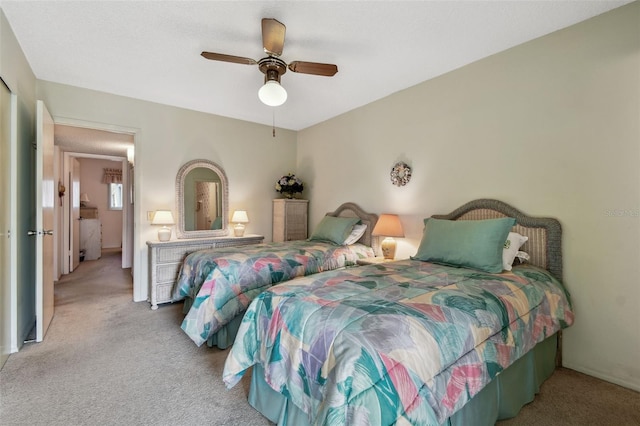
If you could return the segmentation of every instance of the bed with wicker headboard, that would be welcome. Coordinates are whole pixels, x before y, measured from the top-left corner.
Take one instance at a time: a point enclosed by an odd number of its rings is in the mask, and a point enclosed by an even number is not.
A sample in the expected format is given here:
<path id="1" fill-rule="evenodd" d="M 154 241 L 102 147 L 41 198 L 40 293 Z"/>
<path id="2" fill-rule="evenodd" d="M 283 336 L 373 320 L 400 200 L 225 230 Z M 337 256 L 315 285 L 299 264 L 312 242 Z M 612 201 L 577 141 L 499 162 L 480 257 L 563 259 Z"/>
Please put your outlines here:
<path id="1" fill-rule="evenodd" d="M 556 364 L 559 332 L 574 321 L 566 290 L 562 287 L 561 228 L 556 219 L 531 217 L 501 201 L 482 199 L 470 202 L 448 214 L 432 216 L 426 223 L 423 240 L 437 240 L 436 224 L 458 228 L 500 224 L 501 232 L 516 232 L 529 238 L 521 249 L 530 255 L 529 263 L 514 266 L 512 270 L 497 273 L 417 259 L 424 254 L 422 242 L 413 258 L 314 275 L 275 287 L 257 297 L 250 306 L 226 362 L 223 378 L 230 388 L 252 366 L 252 378 L 249 403 L 272 421 L 279 424 L 350 424 L 493 425 L 497 419 L 512 417 L 526 403 L 533 399 L 541 383 L 552 374 Z"/>
<path id="2" fill-rule="evenodd" d="M 522 246 L 522 250 L 528 253 L 530 257 L 529 263 L 550 271 L 558 280 L 562 281 L 562 229 L 559 221 L 554 218 L 528 216 L 517 209 L 501 201 L 490 199 L 478 199 L 461 206 L 449 214 L 439 215 L 433 215 L 434 218 L 450 220 L 476 220 L 493 219 L 503 217 L 512 217 L 516 219 L 516 223 L 513 227 L 513 231 L 528 237 L 528 241 Z"/>
<path id="3" fill-rule="evenodd" d="M 184 260 L 173 291 L 173 301 L 185 300 L 183 311 L 186 315 L 181 326 L 187 335 L 198 345 L 205 343 L 224 349 L 232 344 L 243 313 L 253 297 L 271 286 L 303 276 L 353 266 L 361 259 L 375 256 L 377 249 L 377 240 L 371 236 L 378 215 L 365 211 L 352 201 L 341 205 L 335 210 L 327 213 L 307 240 L 277 242 L 202 250 L 188 254 Z"/>

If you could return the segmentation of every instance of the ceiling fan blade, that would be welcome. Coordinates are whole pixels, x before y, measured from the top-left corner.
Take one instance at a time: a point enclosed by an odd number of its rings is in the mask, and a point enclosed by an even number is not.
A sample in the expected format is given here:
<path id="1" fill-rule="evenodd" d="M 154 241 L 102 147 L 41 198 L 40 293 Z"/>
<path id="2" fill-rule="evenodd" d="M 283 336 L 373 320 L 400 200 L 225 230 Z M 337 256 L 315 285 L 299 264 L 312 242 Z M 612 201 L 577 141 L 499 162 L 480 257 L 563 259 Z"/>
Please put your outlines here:
<path id="1" fill-rule="evenodd" d="M 331 76 L 335 75 L 338 71 L 337 66 L 333 64 L 329 64 L 309 62 L 299 61 L 292 61 L 288 66 L 289 70 L 293 72 L 309 74 L 324 76 Z"/>
<path id="2" fill-rule="evenodd" d="M 262 31 L 263 45 L 265 53 L 278 57 L 282 55 L 285 37 L 286 28 L 285 25 L 274 19 L 268 18 L 262 18 Z"/>
<path id="3" fill-rule="evenodd" d="M 200 55 L 207 59 L 241 64 L 253 65 L 258 64 L 254 59 L 236 56 L 217 53 L 207 52 L 202 52 Z"/>

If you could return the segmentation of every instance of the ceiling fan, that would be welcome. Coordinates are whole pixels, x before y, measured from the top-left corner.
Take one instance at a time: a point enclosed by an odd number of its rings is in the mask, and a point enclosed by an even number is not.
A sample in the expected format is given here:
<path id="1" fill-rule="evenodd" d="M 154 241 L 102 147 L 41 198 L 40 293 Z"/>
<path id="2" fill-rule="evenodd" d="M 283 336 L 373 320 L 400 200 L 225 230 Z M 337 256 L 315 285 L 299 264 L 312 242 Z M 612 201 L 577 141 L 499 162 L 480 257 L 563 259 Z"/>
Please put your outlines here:
<path id="1" fill-rule="evenodd" d="M 280 106 L 287 100 L 287 92 L 280 84 L 280 78 L 288 69 L 293 72 L 324 76 L 334 76 L 338 71 L 337 65 L 332 64 L 298 61 L 294 61 L 288 64 L 280 59 L 283 49 L 286 29 L 285 25 L 275 19 L 266 18 L 262 20 L 262 35 L 264 51 L 268 56 L 256 61 L 255 59 L 203 51 L 200 55 L 207 59 L 249 65 L 258 65 L 259 69 L 265 76 L 265 84 L 259 89 L 258 96 L 262 102 L 270 106 Z"/>

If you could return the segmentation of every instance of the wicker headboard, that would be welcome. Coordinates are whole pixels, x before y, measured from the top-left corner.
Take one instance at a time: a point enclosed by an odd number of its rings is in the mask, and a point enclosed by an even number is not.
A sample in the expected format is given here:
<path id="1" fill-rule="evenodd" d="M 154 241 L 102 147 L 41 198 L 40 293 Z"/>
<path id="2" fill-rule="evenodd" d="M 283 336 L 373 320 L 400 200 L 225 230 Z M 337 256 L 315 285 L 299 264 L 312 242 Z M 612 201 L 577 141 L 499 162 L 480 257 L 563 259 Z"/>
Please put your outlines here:
<path id="1" fill-rule="evenodd" d="M 362 223 L 367 225 L 365 233 L 357 242 L 373 247 L 375 253 L 378 253 L 378 248 L 377 239 L 372 237 L 372 231 L 378 219 L 377 215 L 372 213 L 368 213 L 363 210 L 356 204 L 351 202 L 347 202 L 339 206 L 335 211 L 326 213 L 328 216 L 341 217 L 356 217 L 360 219 Z"/>
<path id="2" fill-rule="evenodd" d="M 478 220 L 505 217 L 512 217 L 516 219 L 516 224 L 513 228 L 513 232 L 516 232 L 529 238 L 521 249 L 530 255 L 529 263 L 547 270 L 556 278 L 562 282 L 562 259 L 561 242 L 562 232 L 560 222 L 554 218 L 534 217 L 528 216 L 515 208 L 501 201 L 489 199 L 478 199 L 465 204 L 447 215 L 433 215 L 432 218 L 454 220 Z"/>

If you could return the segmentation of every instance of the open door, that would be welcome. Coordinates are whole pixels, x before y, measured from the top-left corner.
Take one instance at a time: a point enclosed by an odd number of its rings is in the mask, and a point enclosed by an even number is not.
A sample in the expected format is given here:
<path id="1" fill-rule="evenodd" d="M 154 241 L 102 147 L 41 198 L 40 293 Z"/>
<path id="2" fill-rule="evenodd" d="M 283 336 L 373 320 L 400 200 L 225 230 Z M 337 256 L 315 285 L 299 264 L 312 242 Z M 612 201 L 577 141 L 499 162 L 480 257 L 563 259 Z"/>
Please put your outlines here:
<path id="1" fill-rule="evenodd" d="M 79 266 L 80 260 L 80 161 L 76 158 L 72 158 L 72 162 L 69 181 L 70 183 L 70 195 L 69 199 L 71 216 L 70 214 L 70 231 L 71 231 L 69 248 L 70 258 L 69 272 L 73 271 Z"/>
<path id="2" fill-rule="evenodd" d="M 54 224 L 54 209 L 55 197 L 54 176 L 54 121 L 42 101 L 37 100 L 36 173 L 36 230 L 31 232 L 36 234 L 37 241 L 36 250 L 36 341 L 41 343 L 54 315 L 54 279 L 53 274 L 54 258 L 53 254 L 54 246 L 53 232 Z"/>

